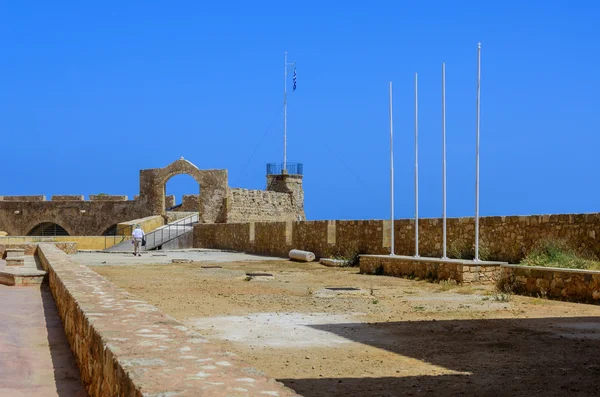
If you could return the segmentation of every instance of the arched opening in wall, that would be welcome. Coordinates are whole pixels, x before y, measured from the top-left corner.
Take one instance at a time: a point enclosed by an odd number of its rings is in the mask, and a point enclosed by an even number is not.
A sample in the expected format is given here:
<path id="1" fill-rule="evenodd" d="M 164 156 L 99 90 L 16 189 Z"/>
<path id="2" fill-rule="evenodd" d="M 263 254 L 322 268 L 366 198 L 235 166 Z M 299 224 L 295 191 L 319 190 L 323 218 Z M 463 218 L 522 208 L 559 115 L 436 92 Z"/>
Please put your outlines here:
<path id="1" fill-rule="evenodd" d="M 102 234 L 102 236 L 113 236 L 117 235 L 117 230 L 118 226 L 116 223 L 105 230 Z"/>
<path id="2" fill-rule="evenodd" d="M 57 224 L 49 222 L 44 222 L 34 227 L 27 235 L 30 236 L 69 236 L 69 234 L 64 228 Z"/>
<path id="3" fill-rule="evenodd" d="M 191 212 L 198 212 L 200 192 L 200 185 L 191 175 L 185 174 L 179 174 L 168 179 L 164 186 L 165 202 L 166 211 Z"/>

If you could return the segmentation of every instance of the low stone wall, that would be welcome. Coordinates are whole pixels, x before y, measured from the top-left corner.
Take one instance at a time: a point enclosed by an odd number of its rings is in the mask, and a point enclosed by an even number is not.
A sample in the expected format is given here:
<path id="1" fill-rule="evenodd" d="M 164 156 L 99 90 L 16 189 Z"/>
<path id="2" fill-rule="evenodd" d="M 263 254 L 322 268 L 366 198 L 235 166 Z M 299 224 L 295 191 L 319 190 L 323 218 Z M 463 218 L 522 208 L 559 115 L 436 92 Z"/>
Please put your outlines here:
<path id="1" fill-rule="evenodd" d="M 198 212 L 200 207 L 200 195 L 196 194 L 192 194 L 194 195 L 183 195 L 182 200 L 182 206 L 177 209 L 178 211 L 191 212 Z"/>
<path id="2" fill-rule="evenodd" d="M 495 284 L 499 279 L 501 272 L 501 264 L 497 263 L 475 263 L 472 261 L 446 260 L 433 258 L 421 258 L 394 256 L 373 255 L 360 255 L 360 272 L 366 274 L 381 275 L 399 277 L 406 277 L 433 280 L 453 280 L 461 284 Z"/>
<path id="3" fill-rule="evenodd" d="M 212 344 L 201 335 L 161 312 L 155 307 L 118 288 L 90 269 L 78 263 L 52 245 L 40 244 L 37 253 L 43 266 L 48 273 L 50 287 L 70 345 L 80 369 L 82 382 L 91 396 L 176 396 L 180 397 L 191 396 L 278 396 L 282 397 L 297 396 L 294 392 L 273 380 L 260 375 L 232 353 L 222 351 L 220 347 Z"/>
<path id="4" fill-rule="evenodd" d="M 174 195 L 166 195 L 165 198 L 165 208 L 167 209 L 173 207 L 175 204 L 176 200 Z M 135 196 L 134 199 L 137 199 L 138 196 Z"/>
<path id="5" fill-rule="evenodd" d="M 133 230 L 135 225 L 139 224 L 140 226 L 146 233 L 165 225 L 165 218 L 160 215 L 156 215 L 133 220 L 117 224 L 117 230 L 119 235 L 131 236 Z"/>
<path id="6" fill-rule="evenodd" d="M 600 271 L 591 271 L 585 270 L 539 267 L 534 267 L 514 265 L 502 266 L 502 271 L 500 287 L 518 294 L 578 302 L 600 303 Z"/>
<path id="7" fill-rule="evenodd" d="M 5 252 L 7 248 L 11 248 L 24 249 L 24 255 L 31 256 L 35 254 L 37 250 L 38 244 L 37 242 L 14 243 L 9 241 L 4 240 L 4 238 L 0 238 L 0 258 L 4 258 Z M 72 254 L 77 253 L 78 248 L 76 243 L 72 242 L 59 242 L 54 244 L 56 248 L 67 254 Z"/>
<path id="8" fill-rule="evenodd" d="M 318 257 L 351 256 L 355 254 L 389 254 L 391 245 L 390 234 L 391 222 L 378 220 L 364 221 L 325 221 L 216 224 L 212 225 L 200 224 L 195 226 L 195 248 L 217 248 L 251 252 L 286 257 L 291 248 L 313 251 Z M 600 214 L 590 214 L 538 215 L 526 216 L 486 217 L 480 218 L 480 251 L 482 259 L 514 263 L 518 263 L 524 256 L 527 250 L 542 239 L 561 239 L 574 248 L 583 250 L 600 257 Z M 447 224 L 448 256 L 453 257 L 455 252 L 472 252 L 474 237 L 474 218 L 449 218 Z M 420 255 L 426 257 L 442 257 L 442 219 L 420 219 L 419 224 Z M 414 231 L 414 220 L 394 220 L 395 240 L 395 255 L 413 256 L 415 244 Z"/>
<path id="9" fill-rule="evenodd" d="M 421 258 L 381 255 L 360 255 L 360 273 L 364 274 L 416 278 L 430 280 L 453 280 L 460 284 L 485 284 L 496 285 L 500 291 L 535 297 L 600 304 L 600 271 L 525 266 L 494 263 L 475 263 L 471 261 L 445 260 L 434 258 Z"/>
<path id="10" fill-rule="evenodd" d="M 28 236 L 10 236 L 0 237 L 0 244 L 30 244 L 34 245 L 38 243 L 70 243 L 75 244 L 75 251 L 67 253 L 73 253 L 79 250 L 102 250 L 110 247 L 123 241 L 123 238 L 128 239 L 130 235 L 125 236 L 54 236 L 50 237 Z"/>
<path id="11" fill-rule="evenodd" d="M 303 209 L 294 202 L 292 194 L 272 191 L 253 190 L 234 188 L 230 188 L 226 199 L 227 217 L 227 223 L 262 221 L 262 222 L 275 221 L 296 221 L 304 218 Z"/>

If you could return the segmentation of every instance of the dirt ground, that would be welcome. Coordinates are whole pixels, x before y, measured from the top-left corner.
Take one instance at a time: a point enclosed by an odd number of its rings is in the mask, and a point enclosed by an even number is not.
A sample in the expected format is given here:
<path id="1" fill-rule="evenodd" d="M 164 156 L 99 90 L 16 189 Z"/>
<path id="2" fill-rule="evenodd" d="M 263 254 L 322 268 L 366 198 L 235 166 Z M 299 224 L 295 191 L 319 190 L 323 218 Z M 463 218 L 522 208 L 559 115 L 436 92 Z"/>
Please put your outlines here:
<path id="1" fill-rule="evenodd" d="M 119 286 L 156 306 L 242 357 L 253 366 L 307 397 L 334 396 L 397 396 L 406 395 L 451 396 L 458 395 L 481 396 L 600 396 L 600 307 L 497 294 L 491 287 L 456 286 L 448 283 L 437 284 L 389 277 L 360 275 L 356 268 L 329 268 L 316 264 L 304 264 L 285 261 L 249 262 L 119 266 L 94 266 L 93 269 Z M 273 276 L 247 276 L 246 273 L 267 273 Z"/>

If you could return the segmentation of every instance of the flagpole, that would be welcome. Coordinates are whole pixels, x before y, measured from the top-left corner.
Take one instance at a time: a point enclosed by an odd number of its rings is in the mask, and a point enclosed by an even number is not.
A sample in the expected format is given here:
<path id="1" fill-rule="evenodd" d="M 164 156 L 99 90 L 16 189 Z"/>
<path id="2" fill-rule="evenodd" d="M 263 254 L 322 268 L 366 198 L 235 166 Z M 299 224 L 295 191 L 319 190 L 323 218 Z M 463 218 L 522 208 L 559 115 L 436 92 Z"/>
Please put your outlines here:
<path id="1" fill-rule="evenodd" d="M 418 76 L 415 72 L 415 257 L 419 257 L 419 238 L 418 225 L 419 220 L 418 209 Z"/>
<path id="2" fill-rule="evenodd" d="M 443 249 L 442 258 L 445 259 L 447 258 L 447 238 L 446 207 L 446 119 L 445 96 L 445 63 L 442 63 L 442 129 L 443 163 L 443 187 L 442 185 L 443 193 Z"/>
<path id="3" fill-rule="evenodd" d="M 392 81 L 389 84 L 389 111 L 390 133 L 390 201 L 391 213 L 390 217 L 391 223 L 391 250 L 390 255 L 395 255 L 394 242 L 394 177 L 393 154 L 393 118 L 392 95 Z"/>
<path id="4" fill-rule="evenodd" d="M 479 41 L 478 46 L 478 60 L 477 83 L 477 95 L 476 138 L 476 202 L 475 225 L 475 251 L 474 260 L 479 262 L 479 165 L 480 133 L 480 93 L 481 71 L 481 44 Z"/>
<path id="5" fill-rule="evenodd" d="M 286 173 L 287 169 L 287 71 L 288 67 L 287 58 L 287 50 L 284 53 L 284 147 L 283 166 L 282 173 Z"/>

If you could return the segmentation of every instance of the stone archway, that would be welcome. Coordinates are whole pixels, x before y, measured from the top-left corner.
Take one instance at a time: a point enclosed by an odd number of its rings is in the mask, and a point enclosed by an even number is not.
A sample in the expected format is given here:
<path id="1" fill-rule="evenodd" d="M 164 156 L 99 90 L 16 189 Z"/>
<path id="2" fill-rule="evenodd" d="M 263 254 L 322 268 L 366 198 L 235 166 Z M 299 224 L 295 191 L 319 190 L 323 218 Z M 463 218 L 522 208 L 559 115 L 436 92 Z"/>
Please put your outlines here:
<path id="1" fill-rule="evenodd" d="M 56 223 L 52 222 L 41 222 L 32 228 L 27 234 L 27 236 L 68 236 L 71 234 L 67 230 L 60 225 Z"/>
<path id="2" fill-rule="evenodd" d="M 168 180 L 176 175 L 187 174 L 194 178 L 199 185 L 199 190 L 203 191 L 199 199 L 199 204 L 200 222 L 205 223 L 209 223 L 222 222 L 224 218 L 224 200 L 227 194 L 228 186 L 227 170 L 201 170 L 189 161 L 182 158 L 165 167 L 157 169 L 140 170 L 140 195 L 139 199 L 141 204 L 148 206 L 148 210 L 155 215 L 165 215 L 165 186 Z"/>

